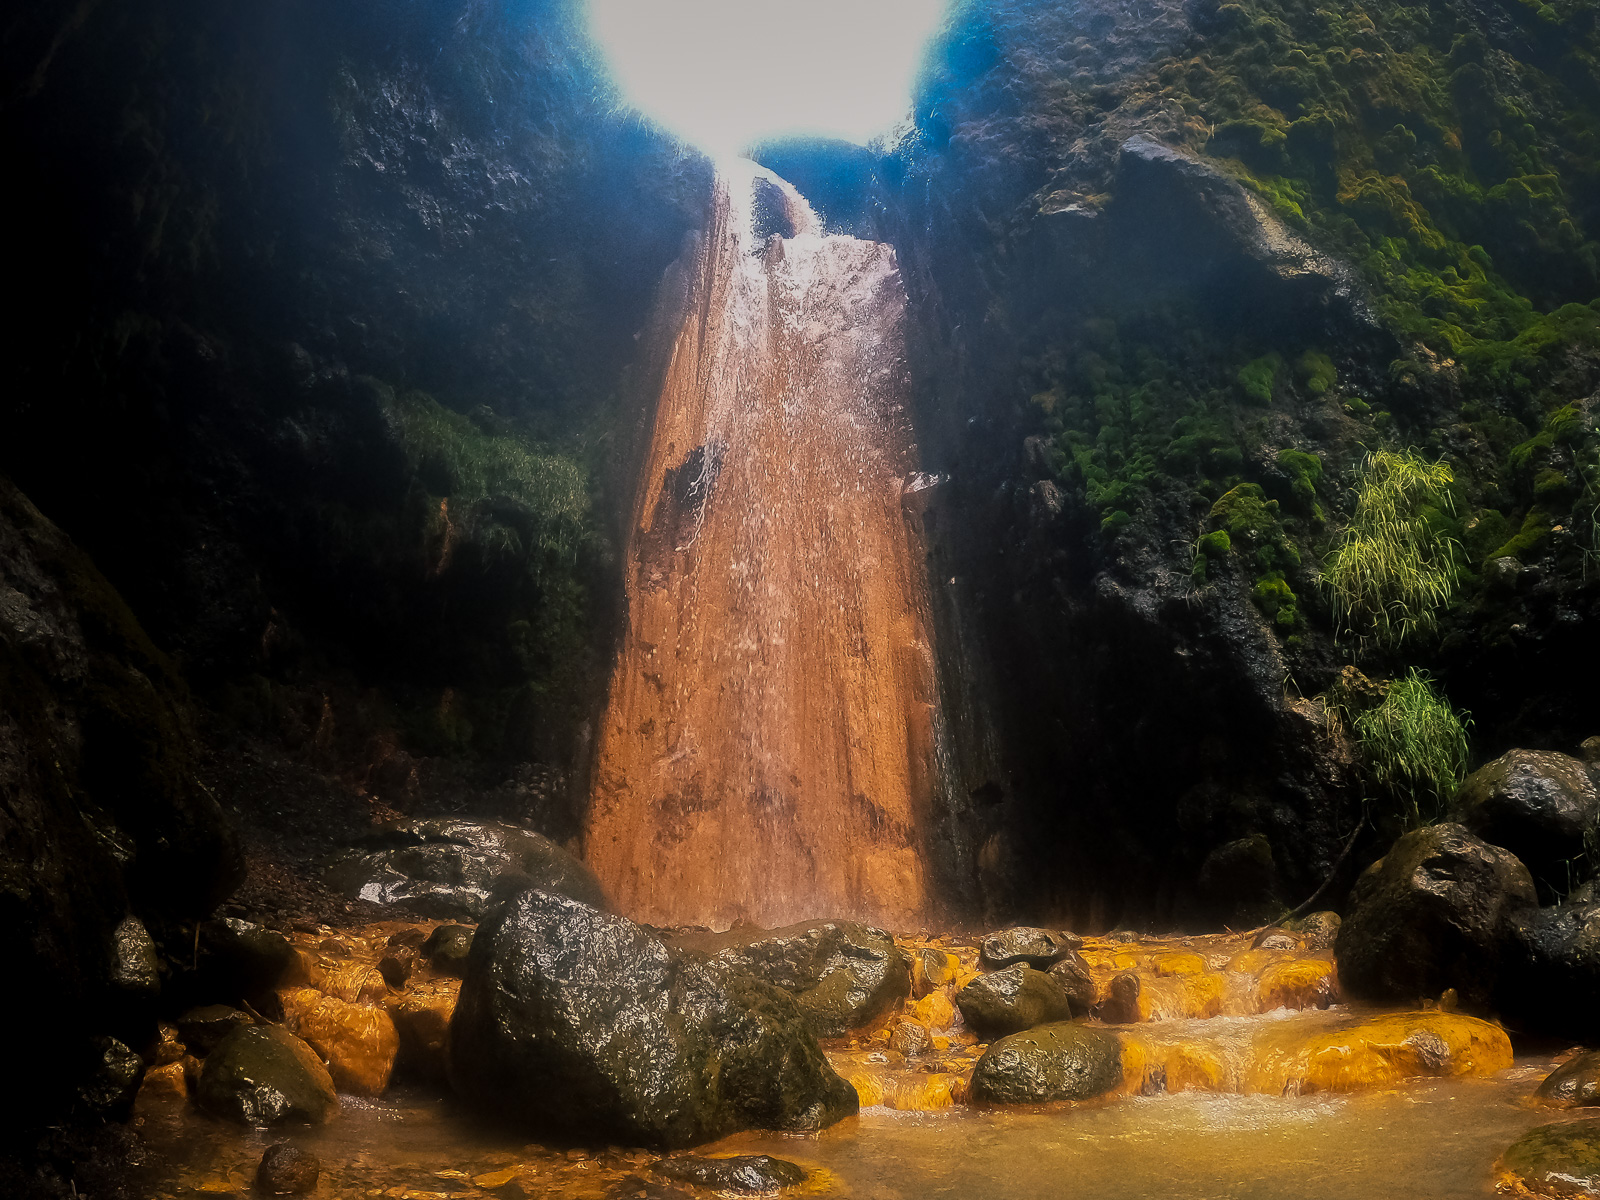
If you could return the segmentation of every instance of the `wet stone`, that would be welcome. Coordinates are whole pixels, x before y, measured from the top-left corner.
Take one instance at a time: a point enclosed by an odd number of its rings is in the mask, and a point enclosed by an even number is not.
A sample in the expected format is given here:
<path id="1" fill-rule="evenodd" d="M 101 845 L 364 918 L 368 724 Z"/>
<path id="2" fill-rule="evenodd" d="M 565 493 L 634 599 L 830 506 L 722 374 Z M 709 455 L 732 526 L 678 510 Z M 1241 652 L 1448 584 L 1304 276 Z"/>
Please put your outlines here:
<path id="1" fill-rule="evenodd" d="M 144 1072 L 144 1062 L 138 1054 L 119 1040 L 109 1037 L 98 1037 L 93 1042 L 95 1059 L 93 1070 L 80 1091 L 80 1099 L 86 1107 L 95 1112 L 114 1117 L 123 1115 L 132 1103 L 138 1091 Z"/>
<path id="2" fill-rule="evenodd" d="M 724 1192 L 751 1194 L 766 1193 L 805 1182 L 806 1172 L 796 1164 L 766 1155 L 749 1155 L 720 1158 L 686 1155 L 660 1160 L 651 1166 L 651 1170 L 666 1179 L 690 1183 Z"/>
<path id="3" fill-rule="evenodd" d="M 1538 1099 L 1546 1104 L 1568 1106 L 1600 1106 L 1600 1051 L 1590 1051 L 1573 1058 L 1552 1072 L 1541 1084 L 1535 1093 Z"/>
<path id="4" fill-rule="evenodd" d="M 320 1163 L 316 1157 L 288 1143 L 278 1143 L 269 1147 L 263 1155 L 256 1174 L 256 1186 L 259 1191 L 272 1195 L 298 1195 L 310 1193 L 315 1189 L 320 1175 Z"/>
<path id="5" fill-rule="evenodd" d="M 723 934 L 681 934 L 669 939 L 673 947 L 697 951 L 794 995 L 814 1032 L 820 1037 L 839 1037 L 872 1025 L 908 997 L 911 991 L 911 962 L 885 931 L 851 921 L 814 921 L 772 930 L 735 929 Z"/>
<path id="6" fill-rule="evenodd" d="M 1110 982 L 1106 998 L 1100 1004 L 1097 1015 L 1107 1024 L 1132 1024 L 1141 1021 L 1140 995 L 1142 988 L 1139 976 L 1133 971 L 1119 973 Z"/>
<path id="7" fill-rule="evenodd" d="M 1543 1197 L 1589 1197 L 1600 1195 L 1600 1119 L 1544 1126 L 1533 1129 L 1507 1149 L 1498 1165 L 1503 1182 L 1525 1189 L 1519 1194 Z"/>
<path id="8" fill-rule="evenodd" d="M 1087 1015 L 1093 1006 L 1095 999 L 1095 987 L 1093 977 L 1087 963 L 1077 951 L 1070 951 L 1049 968 L 1048 974 L 1061 988 L 1071 1004 L 1073 1015 Z"/>
<path id="9" fill-rule="evenodd" d="M 237 1028 L 254 1024 L 254 1019 L 241 1010 L 226 1005 L 216 1004 L 194 1008 L 183 1014 L 177 1021 L 177 1032 L 184 1046 L 197 1055 L 206 1056 L 225 1038 Z"/>
<path id="10" fill-rule="evenodd" d="M 377 969 L 389 986 L 398 990 L 405 987 L 416 962 L 416 951 L 408 948 L 402 948 L 385 954 L 378 962 Z"/>
<path id="11" fill-rule="evenodd" d="M 907 1058 L 916 1057 L 926 1053 L 932 1046 L 931 1034 L 927 1027 L 916 1021 L 908 1020 L 899 1022 L 890 1033 L 889 1048 Z"/>
<path id="12" fill-rule="evenodd" d="M 198 1099 L 201 1107 L 217 1115 L 249 1125 L 264 1126 L 287 1122 L 319 1124 L 338 1113 L 339 1104 L 331 1076 L 310 1045 L 278 1026 L 246 1026 L 232 1031 L 207 1057 L 199 1080 Z"/>
<path id="13" fill-rule="evenodd" d="M 1019 964 L 1025 964 L 1041 971 L 1045 970 L 1069 953 L 1082 947 L 1081 939 L 1072 934 L 1036 927 L 1015 927 L 987 935 L 982 941 L 980 951 L 980 964 L 987 970 L 995 970 Z"/>
<path id="14" fill-rule="evenodd" d="M 1114 1089 L 1122 1080 L 1121 1046 L 1116 1034 L 1071 1022 L 1057 1022 L 1003 1038 L 988 1047 L 974 1070 L 970 1092 L 975 1101 L 1009 1104 L 1088 1099 Z"/>
<path id="15" fill-rule="evenodd" d="M 974 979 L 957 994 L 956 1002 L 968 1026 L 983 1037 L 999 1037 L 1053 1021 L 1065 1020 L 1072 1015 L 1070 1000 L 1060 984 L 1048 974 L 1021 963 Z"/>

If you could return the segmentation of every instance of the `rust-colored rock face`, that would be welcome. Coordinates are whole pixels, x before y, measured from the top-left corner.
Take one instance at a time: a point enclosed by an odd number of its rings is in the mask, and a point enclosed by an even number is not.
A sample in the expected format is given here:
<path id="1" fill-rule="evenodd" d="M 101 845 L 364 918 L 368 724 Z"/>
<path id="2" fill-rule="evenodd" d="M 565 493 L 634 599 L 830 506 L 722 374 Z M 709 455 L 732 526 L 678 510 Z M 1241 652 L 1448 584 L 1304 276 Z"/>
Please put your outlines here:
<path id="1" fill-rule="evenodd" d="M 778 925 L 816 916 L 847 917 L 895 928 L 913 924 L 926 908 L 922 845 L 935 779 L 936 704 L 924 574 L 901 498 L 916 458 L 906 411 L 905 297 L 892 247 L 843 236 L 824 236 L 798 193 L 751 163 L 723 169 L 704 239 L 680 261 L 682 312 L 641 482 L 628 560 L 628 620 L 600 745 L 586 856 L 621 912 L 650 923 Z M 761 236 L 771 226 L 795 237 Z"/>

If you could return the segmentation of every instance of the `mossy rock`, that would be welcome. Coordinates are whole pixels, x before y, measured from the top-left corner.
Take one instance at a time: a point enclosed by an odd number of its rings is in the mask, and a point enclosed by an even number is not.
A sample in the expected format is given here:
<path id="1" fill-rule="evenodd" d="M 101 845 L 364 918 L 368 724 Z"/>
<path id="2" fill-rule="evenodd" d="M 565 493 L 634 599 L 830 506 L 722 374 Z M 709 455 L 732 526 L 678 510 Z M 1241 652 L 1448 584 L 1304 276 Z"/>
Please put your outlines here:
<path id="1" fill-rule="evenodd" d="M 240 1027 L 222 1039 L 206 1059 L 198 1090 L 199 1106 L 219 1116 L 252 1126 L 267 1126 L 285 1123 L 323 1124 L 339 1112 L 339 1103 L 330 1074 L 310 1046 L 278 1025 Z"/>
<path id="2" fill-rule="evenodd" d="M 1497 1166 L 1502 1177 L 1508 1176 L 1528 1194 L 1543 1197 L 1585 1197 L 1600 1194 L 1600 1119 L 1537 1127 L 1523 1136 L 1505 1152 Z"/>
<path id="3" fill-rule="evenodd" d="M 1113 1089 L 1122 1079 L 1121 1041 L 1112 1033 L 1073 1022 L 1057 1022 L 1012 1035 L 992 1044 L 979 1060 L 972 1079 L 972 1096 L 975 1101 L 1003 1104 L 1041 1103 L 1050 1101 L 1091 1099 Z"/>

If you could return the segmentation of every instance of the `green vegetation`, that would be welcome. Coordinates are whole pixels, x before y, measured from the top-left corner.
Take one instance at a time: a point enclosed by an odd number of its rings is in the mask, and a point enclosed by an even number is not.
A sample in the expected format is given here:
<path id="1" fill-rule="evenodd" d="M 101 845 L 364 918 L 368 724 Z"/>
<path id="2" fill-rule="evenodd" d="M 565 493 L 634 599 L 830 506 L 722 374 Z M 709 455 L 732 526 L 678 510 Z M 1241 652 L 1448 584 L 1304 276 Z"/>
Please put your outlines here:
<path id="1" fill-rule="evenodd" d="M 1308 394 L 1315 397 L 1324 395 L 1337 383 L 1337 371 L 1331 359 L 1325 354 L 1315 351 L 1307 351 L 1296 364 L 1302 385 Z"/>
<path id="2" fill-rule="evenodd" d="M 1355 512 L 1324 566 L 1323 582 L 1332 603 L 1337 634 L 1375 638 L 1382 645 L 1393 648 L 1415 635 L 1431 633 L 1436 627 L 1438 611 L 1451 600 L 1460 577 L 1457 541 L 1441 532 L 1441 519 L 1454 511 L 1452 470 L 1444 461 L 1430 463 L 1412 451 L 1381 451 L 1370 454 L 1357 472 Z"/>
<path id="3" fill-rule="evenodd" d="M 1275 352 L 1248 362 L 1237 374 L 1238 384 L 1247 399 L 1257 404 L 1266 405 L 1273 401 L 1275 385 L 1283 367 L 1282 358 Z"/>
<path id="4" fill-rule="evenodd" d="M 500 500 L 515 511 L 515 520 L 502 515 L 483 520 L 485 539 L 501 552 L 516 556 L 553 556 L 571 562 L 585 537 L 590 504 L 584 470 L 574 459 L 537 449 L 515 436 L 484 433 L 470 418 L 447 409 L 425 393 L 412 391 L 397 396 L 387 406 L 399 429 L 401 444 L 424 488 L 467 512 L 477 501 Z"/>
<path id="5" fill-rule="evenodd" d="M 1398 800 L 1406 828 L 1413 828 L 1437 817 L 1465 775 L 1469 758 L 1468 721 L 1455 712 L 1435 689 L 1426 674 L 1413 670 L 1391 683 L 1381 703 L 1356 713 L 1352 723 L 1372 779 Z M 1422 799 L 1429 801 L 1426 817 L 1423 810 Z"/>

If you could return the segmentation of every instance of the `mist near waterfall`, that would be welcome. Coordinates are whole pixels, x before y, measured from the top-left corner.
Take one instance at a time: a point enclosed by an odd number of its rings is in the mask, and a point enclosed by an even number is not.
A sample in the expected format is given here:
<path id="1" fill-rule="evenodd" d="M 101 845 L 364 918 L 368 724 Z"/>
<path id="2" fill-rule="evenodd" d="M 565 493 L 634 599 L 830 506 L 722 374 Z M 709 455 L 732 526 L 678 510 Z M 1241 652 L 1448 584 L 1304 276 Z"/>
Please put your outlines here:
<path id="1" fill-rule="evenodd" d="M 864 144 L 908 117 L 912 85 L 926 45 L 945 13 L 945 0 L 878 0 L 865 4 L 841 0 L 817 0 L 804 6 L 757 0 L 591 0 L 590 26 L 627 101 L 676 135 L 718 158 L 734 154 L 761 138 L 794 135 L 829 137 Z"/>

